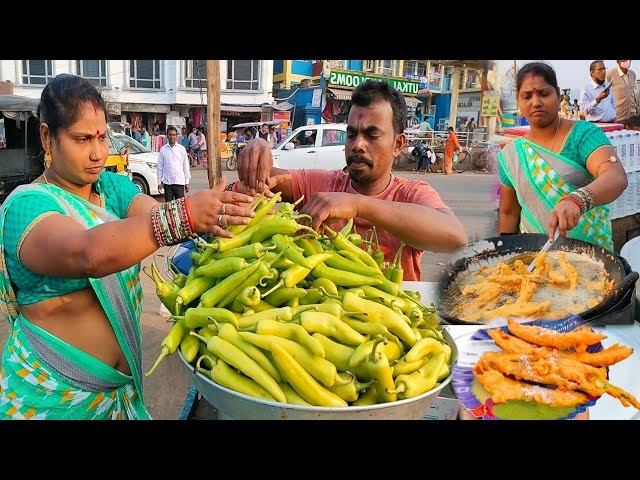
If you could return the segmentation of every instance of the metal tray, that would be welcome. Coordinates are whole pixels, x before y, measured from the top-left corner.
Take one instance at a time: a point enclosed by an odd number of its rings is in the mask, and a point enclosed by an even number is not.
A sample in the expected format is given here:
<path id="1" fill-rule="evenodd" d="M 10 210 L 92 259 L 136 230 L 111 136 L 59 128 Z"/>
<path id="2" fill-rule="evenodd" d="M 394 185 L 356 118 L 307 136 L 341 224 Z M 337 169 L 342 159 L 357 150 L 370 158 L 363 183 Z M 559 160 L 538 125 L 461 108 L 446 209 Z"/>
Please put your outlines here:
<path id="1" fill-rule="evenodd" d="M 191 365 L 185 361 L 179 349 L 177 352 L 183 364 L 190 374 L 193 382 L 199 392 L 206 400 L 217 408 L 220 420 L 311 420 L 319 419 L 326 420 L 418 420 L 423 418 L 441 390 L 451 382 L 452 374 L 436 387 L 421 395 L 411 398 L 394 402 L 360 407 L 332 407 L 302 406 L 262 400 L 239 393 L 217 384 L 200 373 L 196 373 Z M 445 329 L 442 333 L 452 349 L 451 371 L 457 360 L 458 351 L 455 343 L 449 332 Z"/>

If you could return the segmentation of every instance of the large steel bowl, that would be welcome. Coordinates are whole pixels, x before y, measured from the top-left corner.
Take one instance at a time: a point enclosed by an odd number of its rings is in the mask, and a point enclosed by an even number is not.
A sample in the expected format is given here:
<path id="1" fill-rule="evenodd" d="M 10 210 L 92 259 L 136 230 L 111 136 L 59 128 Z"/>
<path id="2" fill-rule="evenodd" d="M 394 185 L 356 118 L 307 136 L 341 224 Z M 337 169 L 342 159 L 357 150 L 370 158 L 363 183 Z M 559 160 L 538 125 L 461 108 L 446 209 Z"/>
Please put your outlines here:
<path id="1" fill-rule="evenodd" d="M 302 406 L 262 400 L 237 392 L 217 384 L 203 375 L 194 371 L 193 367 L 186 361 L 178 349 L 179 356 L 183 364 L 190 374 L 193 382 L 199 392 L 206 400 L 217 408 L 219 419 L 250 420 L 312 420 L 316 419 L 337 420 L 371 420 L 375 419 L 392 420 L 418 420 L 424 417 L 441 390 L 450 383 L 452 377 L 451 373 L 444 381 L 434 388 L 416 397 L 392 402 L 360 407 L 330 407 Z M 457 348 L 453 339 L 445 329 L 442 333 L 452 349 L 450 367 L 452 372 L 458 355 Z"/>

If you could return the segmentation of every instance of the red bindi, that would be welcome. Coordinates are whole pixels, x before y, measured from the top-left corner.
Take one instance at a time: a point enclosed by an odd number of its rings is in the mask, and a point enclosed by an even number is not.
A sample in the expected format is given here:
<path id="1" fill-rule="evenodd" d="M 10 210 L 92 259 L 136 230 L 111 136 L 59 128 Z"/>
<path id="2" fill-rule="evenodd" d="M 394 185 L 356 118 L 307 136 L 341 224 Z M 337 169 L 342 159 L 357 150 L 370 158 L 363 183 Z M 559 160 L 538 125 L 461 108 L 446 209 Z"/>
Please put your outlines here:
<path id="1" fill-rule="evenodd" d="M 99 136 L 100 133 L 98 129 L 96 132 L 96 136 Z"/>
<path id="2" fill-rule="evenodd" d="M 94 105 L 93 109 L 94 107 L 94 112 L 97 116 L 97 109 L 95 105 Z"/>
<path id="3" fill-rule="evenodd" d="M 364 115 L 361 113 L 360 113 L 358 117 L 359 121 L 360 120 L 362 119 Z"/>

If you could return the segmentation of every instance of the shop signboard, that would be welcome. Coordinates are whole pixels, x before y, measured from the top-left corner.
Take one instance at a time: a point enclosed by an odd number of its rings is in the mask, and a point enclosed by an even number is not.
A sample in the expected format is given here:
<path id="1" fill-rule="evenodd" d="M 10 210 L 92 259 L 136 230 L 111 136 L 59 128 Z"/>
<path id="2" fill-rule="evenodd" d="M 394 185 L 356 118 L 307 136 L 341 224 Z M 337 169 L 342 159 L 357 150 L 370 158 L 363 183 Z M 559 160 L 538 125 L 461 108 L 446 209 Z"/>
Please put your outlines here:
<path id="1" fill-rule="evenodd" d="M 289 111 L 274 111 L 273 114 L 273 120 L 280 120 L 281 122 L 280 127 L 282 131 L 285 131 L 288 127 L 289 125 L 291 112 Z"/>
<path id="2" fill-rule="evenodd" d="M 418 93 L 420 85 L 419 81 L 414 81 L 401 78 L 375 76 L 371 75 L 366 75 L 355 72 L 350 72 L 334 70 L 331 70 L 328 80 L 329 86 L 354 88 L 367 79 L 389 82 L 395 89 L 404 94 L 414 95 Z"/>
<path id="3" fill-rule="evenodd" d="M 497 116 L 498 111 L 498 107 L 500 99 L 500 92 L 497 90 L 489 90 L 484 92 L 482 102 L 480 116 Z"/>

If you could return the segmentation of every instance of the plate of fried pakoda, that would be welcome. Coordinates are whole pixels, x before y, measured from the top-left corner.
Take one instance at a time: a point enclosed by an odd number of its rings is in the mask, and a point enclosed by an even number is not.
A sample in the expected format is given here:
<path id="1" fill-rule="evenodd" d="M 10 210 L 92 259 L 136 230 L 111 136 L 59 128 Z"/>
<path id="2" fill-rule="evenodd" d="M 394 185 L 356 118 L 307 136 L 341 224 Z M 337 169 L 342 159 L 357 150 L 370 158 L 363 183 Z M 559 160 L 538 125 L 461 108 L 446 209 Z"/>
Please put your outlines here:
<path id="1" fill-rule="evenodd" d="M 452 386 L 462 405 L 475 416 L 484 419 L 572 419 L 600 402 L 606 402 L 605 417 L 618 418 L 637 416 L 640 409 L 640 402 L 634 395 L 640 395 L 640 387 L 633 372 L 638 365 L 638 355 L 633 348 L 622 342 L 616 334 L 620 329 L 611 327 L 592 329 L 576 315 L 565 319 L 553 321 L 536 321 L 521 323 L 511 319 L 499 322 L 495 327 L 480 329 L 463 339 L 456 340 L 459 350 L 458 360 L 453 369 Z M 633 329 L 638 327 L 624 326 Z"/>

